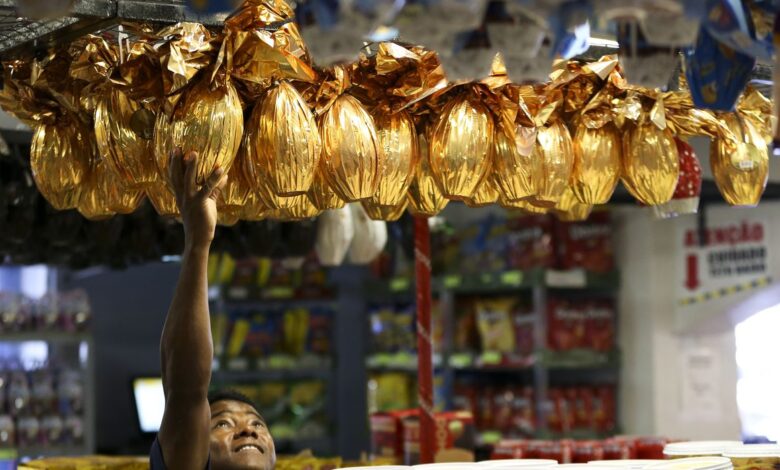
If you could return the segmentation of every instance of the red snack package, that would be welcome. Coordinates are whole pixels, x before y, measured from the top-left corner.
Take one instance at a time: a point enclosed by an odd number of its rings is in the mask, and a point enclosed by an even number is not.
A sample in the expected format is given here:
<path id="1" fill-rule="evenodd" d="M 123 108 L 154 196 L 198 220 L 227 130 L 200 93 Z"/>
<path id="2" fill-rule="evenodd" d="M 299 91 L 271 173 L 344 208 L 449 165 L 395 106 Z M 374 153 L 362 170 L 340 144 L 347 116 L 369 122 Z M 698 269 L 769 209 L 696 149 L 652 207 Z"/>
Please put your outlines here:
<path id="1" fill-rule="evenodd" d="M 571 447 L 570 443 L 562 441 L 543 441 L 545 442 L 539 445 L 538 457 L 535 458 L 555 460 L 562 464 L 571 462 Z"/>
<path id="2" fill-rule="evenodd" d="M 492 398 L 493 412 L 493 429 L 500 431 L 504 434 L 507 434 L 513 430 L 513 415 L 514 393 L 509 389 L 498 389 L 494 394 Z"/>
<path id="3" fill-rule="evenodd" d="M 567 400 L 571 404 L 573 421 L 572 422 L 572 427 L 576 429 L 586 429 L 590 424 L 590 419 L 592 403 L 592 396 L 587 393 L 587 387 L 567 388 L 566 392 Z"/>
<path id="4" fill-rule="evenodd" d="M 476 444 L 476 433 L 473 416 L 470 412 L 458 411 L 456 412 L 447 412 L 435 413 L 434 418 L 435 422 L 434 459 L 437 462 L 459 461 L 466 462 L 474 460 L 474 451 Z M 414 465 L 419 463 L 419 449 L 420 441 L 419 416 L 411 416 L 403 419 L 403 435 L 404 461 L 406 465 Z"/>
<path id="5" fill-rule="evenodd" d="M 517 303 L 513 312 L 512 316 L 515 338 L 515 352 L 519 355 L 524 357 L 532 355 L 535 347 L 534 338 L 534 328 L 535 318 L 533 310 L 528 305 Z"/>
<path id="6" fill-rule="evenodd" d="M 511 269 L 525 270 L 533 268 L 546 268 L 554 266 L 555 256 L 553 245 L 553 218 L 549 215 L 533 215 L 507 219 L 507 255 Z"/>
<path id="7" fill-rule="evenodd" d="M 663 450 L 669 441 L 668 439 L 661 437 L 641 437 L 636 440 L 636 458 L 641 459 L 653 459 L 662 460 L 666 458 L 663 452 Z"/>
<path id="8" fill-rule="evenodd" d="M 605 299 L 593 300 L 586 303 L 586 322 L 585 326 L 587 341 L 587 347 L 596 351 L 605 352 L 611 351 L 614 347 L 615 335 L 615 310 L 613 301 Z"/>
<path id="9" fill-rule="evenodd" d="M 518 389 L 515 394 L 513 405 L 513 409 L 512 426 L 515 431 L 522 435 L 533 435 L 536 429 L 534 401 L 534 390 L 531 386 Z"/>
<path id="10" fill-rule="evenodd" d="M 530 441 L 522 439 L 502 439 L 493 448 L 490 458 L 492 460 L 519 459 L 527 458 L 526 453 Z"/>
<path id="11" fill-rule="evenodd" d="M 585 348 L 587 345 L 586 330 L 586 314 L 582 305 L 576 304 L 567 300 L 556 298 L 551 298 L 548 302 L 547 312 L 548 318 L 547 344 L 548 348 L 554 351 L 566 351 L 579 348 Z"/>
<path id="12" fill-rule="evenodd" d="M 614 259 L 613 246 L 611 234 L 612 230 L 609 212 L 603 211 L 594 213 L 584 222 L 564 222 L 556 221 L 555 230 L 558 264 L 561 269 L 569 269 L 582 268 L 586 270 L 597 272 L 607 272 L 614 269 Z"/>
<path id="13" fill-rule="evenodd" d="M 624 460 L 637 458 L 633 448 L 633 440 L 621 438 L 611 438 L 604 441 L 603 446 L 604 456 L 604 460 Z"/>
<path id="14" fill-rule="evenodd" d="M 591 441 L 578 441 L 574 443 L 572 454 L 572 463 L 587 463 L 591 461 L 604 459 L 604 449 L 601 441 L 589 440 Z"/>
<path id="15" fill-rule="evenodd" d="M 615 420 L 616 408 L 614 386 L 604 385 L 595 388 L 595 392 L 593 412 L 593 429 L 598 432 L 608 432 L 614 429 L 615 425 Z"/>
<path id="16" fill-rule="evenodd" d="M 403 419 L 419 414 L 417 409 L 381 413 L 375 413 L 370 416 L 370 420 L 372 451 L 373 455 L 377 456 L 394 458 L 397 462 L 401 462 L 403 458 Z"/>

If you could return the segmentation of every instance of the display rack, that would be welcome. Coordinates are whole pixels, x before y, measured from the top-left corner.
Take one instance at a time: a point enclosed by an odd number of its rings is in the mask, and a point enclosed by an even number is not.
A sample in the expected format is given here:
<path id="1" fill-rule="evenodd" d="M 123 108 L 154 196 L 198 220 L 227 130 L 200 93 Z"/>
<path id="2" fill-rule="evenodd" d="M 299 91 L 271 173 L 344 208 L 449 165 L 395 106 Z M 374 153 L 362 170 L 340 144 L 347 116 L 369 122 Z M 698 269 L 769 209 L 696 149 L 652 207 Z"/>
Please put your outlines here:
<path id="1" fill-rule="evenodd" d="M 43 445 L 27 446 L 20 446 L 15 449 L 19 459 L 58 456 L 67 456 L 88 455 L 94 453 L 96 447 L 95 420 L 95 353 L 92 335 L 86 332 L 72 333 L 49 331 L 32 331 L 16 333 L 0 333 L 0 344 L 19 343 L 35 341 L 45 342 L 49 346 L 48 356 L 58 360 L 67 359 L 71 362 L 78 362 L 82 345 L 86 345 L 86 360 L 81 371 L 83 379 L 84 401 L 84 439 L 82 445 L 59 445 L 47 446 Z"/>
<path id="2" fill-rule="evenodd" d="M 560 270 L 538 268 L 524 271 L 514 270 L 473 275 L 445 275 L 432 278 L 433 294 L 440 301 L 444 325 L 444 337 L 441 354 L 433 356 L 436 372 L 444 376 L 446 408 L 453 409 L 453 384 L 457 378 L 468 376 L 487 381 L 498 376 L 533 384 L 535 401 L 536 432 L 532 438 L 571 438 L 588 439 L 603 437 L 600 433 L 580 430 L 574 430 L 566 434 L 552 433 L 547 426 L 547 416 L 549 409 L 546 405 L 550 384 L 564 384 L 568 382 L 603 383 L 619 383 L 620 354 L 617 349 L 607 352 L 580 350 L 561 352 L 551 351 L 546 348 L 547 328 L 547 303 L 552 293 L 564 293 L 568 298 L 595 295 L 602 297 L 614 297 L 619 287 L 619 274 L 616 270 L 605 273 L 590 272 L 582 269 Z M 489 296 L 531 296 L 534 319 L 534 354 L 519 361 L 515 358 L 510 359 L 499 353 L 485 352 L 479 354 L 454 352 L 452 341 L 455 324 L 455 303 L 460 296 L 484 295 Z M 377 302 L 413 301 L 414 279 L 401 276 L 385 280 L 368 282 L 366 288 L 369 298 Z M 366 359 L 366 368 L 371 372 L 400 372 L 417 373 L 417 354 L 399 353 L 395 354 L 371 354 Z M 500 433 L 487 432 L 480 435 L 479 444 L 489 445 L 502 437 Z M 618 425 L 612 432 L 619 432 L 619 415 Z"/>
<path id="3" fill-rule="evenodd" d="M 327 386 L 325 411 L 328 420 L 329 432 L 322 437 L 281 438 L 275 440 L 277 452 L 291 454 L 310 449 L 317 455 L 337 455 L 338 411 L 336 383 L 336 357 L 322 358 L 305 358 L 291 363 L 290 358 L 280 358 L 279 362 L 272 358 L 260 365 L 247 360 L 215 361 L 215 369 L 212 374 L 212 385 L 218 387 L 224 385 L 252 385 L 273 382 L 291 382 L 312 380 L 323 381 Z M 236 309 L 246 311 L 257 309 L 261 310 L 295 306 L 313 306 L 326 307 L 334 312 L 334 321 L 338 321 L 335 313 L 338 300 L 334 295 L 338 290 L 334 287 L 329 287 L 316 293 L 303 291 L 295 287 L 219 286 L 212 286 L 209 290 L 209 297 L 213 312 L 223 312 Z"/>

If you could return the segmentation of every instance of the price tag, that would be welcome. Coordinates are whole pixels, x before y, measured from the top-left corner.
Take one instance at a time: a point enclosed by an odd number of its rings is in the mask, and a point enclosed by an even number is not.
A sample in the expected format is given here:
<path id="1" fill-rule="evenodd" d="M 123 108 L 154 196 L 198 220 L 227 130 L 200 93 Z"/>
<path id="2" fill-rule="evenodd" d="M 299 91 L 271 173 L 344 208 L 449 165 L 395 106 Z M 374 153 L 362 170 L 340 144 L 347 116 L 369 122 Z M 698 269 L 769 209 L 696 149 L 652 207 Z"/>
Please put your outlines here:
<path id="1" fill-rule="evenodd" d="M 546 284 L 550 287 L 569 287 L 576 288 L 585 287 L 587 283 L 587 279 L 585 271 L 582 269 L 575 269 L 566 271 L 548 270 L 546 272 Z"/>
<path id="2" fill-rule="evenodd" d="M 290 287 L 270 287 L 265 291 L 266 297 L 274 299 L 288 299 L 293 297 L 294 293 L 294 289 Z"/>
<path id="3" fill-rule="evenodd" d="M 456 288 L 460 286 L 462 281 L 461 277 L 457 275 L 449 275 L 443 278 L 443 283 L 445 288 L 451 289 Z"/>
<path id="4" fill-rule="evenodd" d="M 249 294 L 249 289 L 244 286 L 234 286 L 229 288 L 228 293 L 228 297 L 234 299 L 240 300 L 244 300 L 248 298 Z"/>
<path id="5" fill-rule="evenodd" d="M 509 271 L 501 274 L 500 280 L 502 284 L 509 286 L 518 287 L 522 285 L 523 279 L 523 271 Z"/>
<path id="6" fill-rule="evenodd" d="M 751 160 L 743 160 L 739 161 L 738 166 L 740 170 L 751 170 L 755 167 L 755 162 Z"/>
<path id="7" fill-rule="evenodd" d="M 488 365 L 493 366 L 502 364 L 502 355 L 500 352 L 492 351 L 485 351 L 480 357 L 480 365 Z"/>
<path id="8" fill-rule="evenodd" d="M 481 442 L 482 444 L 491 445 L 498 443 L 502 438 L 501 432 L 497 431 L 484 431 L 480 436 Z"/>
<path id="9" fill-rule="evenodd" d="M 465 353 L 457 353 L 450 356 L 449 362 L 451 367 L 456 368 L 465 368 L 471 366 L 473 362 L 472 355 Z"/>
<path id="10" fill-rule="evenodd" d="M 410 285 L 409 279 L 405 278 L 393 278 L 390 283 L 390 290 L 394 292 L 398 292 L 407 290 Z"/>

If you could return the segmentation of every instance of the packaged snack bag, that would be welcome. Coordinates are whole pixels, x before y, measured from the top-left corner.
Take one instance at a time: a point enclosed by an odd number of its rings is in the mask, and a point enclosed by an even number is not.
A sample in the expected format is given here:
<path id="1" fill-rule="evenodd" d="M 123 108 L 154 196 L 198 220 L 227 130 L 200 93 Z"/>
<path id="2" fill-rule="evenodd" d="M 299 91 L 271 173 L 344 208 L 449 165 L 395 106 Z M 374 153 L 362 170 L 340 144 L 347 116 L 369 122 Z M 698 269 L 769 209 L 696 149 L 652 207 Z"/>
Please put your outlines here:
<path id="1" fill-rule="evenodd" d="M 509 353 L 514 352 L 515 348 L 515 340 L 512 325 L 512 314 L 515 300 L 511 298 L 505 298 L 503 299 L 483 299 L 476 302 L 477 319 L 481 342 L 482 347 L 482 351 Z"/>
<path id="2" fill-rule="evenodd" d="M 612 229 L 608 212 L 595 212 L 586 220 L 582 222 L 556 222 L 556 241 L 558 264 L 561 269 L 571 269 L 580 268 L 591 271 L 600 272 L 607 272 L 614 269 L 614 258 L 612 236 Z"/>

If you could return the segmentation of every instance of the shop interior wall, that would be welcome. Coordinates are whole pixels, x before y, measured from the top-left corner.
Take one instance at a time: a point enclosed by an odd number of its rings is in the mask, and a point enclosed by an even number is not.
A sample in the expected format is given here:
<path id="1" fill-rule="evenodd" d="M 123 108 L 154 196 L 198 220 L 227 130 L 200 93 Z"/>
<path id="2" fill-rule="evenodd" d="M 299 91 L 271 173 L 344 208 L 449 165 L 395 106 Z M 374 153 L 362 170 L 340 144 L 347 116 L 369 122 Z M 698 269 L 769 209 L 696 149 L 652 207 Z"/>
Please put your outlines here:
<path id="1" fill-rule="evenodd" d="M 619 331 L 618 336 L 623 353 L 620 412 L 626 433 L 659 434 L 677 438 L 707 439 L 712 438 L 734 439 L 740 437 L 740 424 L 736 400 L 737 367 L 735 357 L 736 348 L 733 328 L 738 322 L 766 307 L 780 303 L 780 252 L 774 248 L 780 241 L 780 203 L 765 201 L 757 208 L 732 208 L 721 204 L 704 207 L 706 225 L 751 223 L 760 222 L 765 226 L 764 245 L 767 251 L 767 273 L 773 281 L 768 287 L 741 292 L 683 307 L 679 301 L 686 253 L 682 235 L 686 229 L 697 227 L 697 218 L 692 216 L 664 221 L 656 221 L 648 209 L 631 208 L 615 211 L 616 249 L 622 277 Z M 705 372 L 716 392 L 707 395 L 714 406 L 692 410 L 686 388 L 693 386 L 686 362 L 701 352 L 712 363 Z M 704 167 L 708 166 L 706 141 L 698 140 L 694 144 Z M 704 285 L 701 290 L 713 290 Z"/>
<path id="2" fill-rule="evenodd" d="M 145 375 L 160 376 L 159 341 L 164 320 L 178 275 L 179 265 L 156 263 L 132 268 L 122 271 L 100 270 L 90 270 L 65 276 L 63 288 L 84 288 L 88 292 L 93 312 L 93 330 L 95 350 L 96 442 L 98 452 L 121 453 L 143 453 L 148 451 L 149 440 L 142 440 L 138 427 L 130 386 L 133 377 Z"/>

